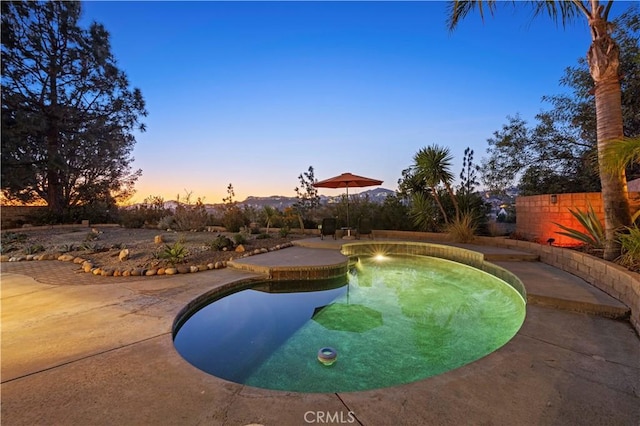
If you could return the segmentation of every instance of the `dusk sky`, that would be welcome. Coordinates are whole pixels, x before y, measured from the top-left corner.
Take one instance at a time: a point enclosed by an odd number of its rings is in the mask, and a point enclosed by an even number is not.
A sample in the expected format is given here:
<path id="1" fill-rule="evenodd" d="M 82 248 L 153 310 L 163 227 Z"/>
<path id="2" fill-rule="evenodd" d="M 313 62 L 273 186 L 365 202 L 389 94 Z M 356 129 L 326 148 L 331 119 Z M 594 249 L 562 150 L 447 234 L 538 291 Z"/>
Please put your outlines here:
<path id="1" fill-rule="evenodd" d="M 134 87 L 140 88 L 148 106 L 147 132 L 137 135 L 133 167 L 143 169 L 134 202 L 156 194 L 170 200 L 189 192 L 209 203 L 221 203 L 229 183 L 233 184 L 238 202 L 249 196 L 294 195 L 299 175 L 313 165 L 318 181 L 347 171 L 385 181 L 381 187 L 395 190 L 403 169 L 409 167 L 418 149 L 433 144 L 448 146 L 455 159 L 451 172 L 459 176 L 465 147 L 473 148 L 478 165 L 488 146 L 486 140 L 507 121 L 507 116 L 519 114 L 531 124 L 536 113 L 549 108 L 540 98 L 567 90 L 558 84 L 566 67 L 576 65 L 579 57 L 585 56 L 591 40 L 585 18 L 563 28 L 544 15 L 533 19 L 528 5 L 499 7 L 494 17 L 486 16 L 483 24 L 478 12 L 466 18 L 452 34 L 446 28 L 447 2 L 84 2 L 84 22 L 99 21 L 111 33 L 112 51 Z M 630 3 L 616 2 L 612 10 L 614 18 L 627 8 Z M 337 195 L 342 191 L 322 188 L 320 194 Z"/>

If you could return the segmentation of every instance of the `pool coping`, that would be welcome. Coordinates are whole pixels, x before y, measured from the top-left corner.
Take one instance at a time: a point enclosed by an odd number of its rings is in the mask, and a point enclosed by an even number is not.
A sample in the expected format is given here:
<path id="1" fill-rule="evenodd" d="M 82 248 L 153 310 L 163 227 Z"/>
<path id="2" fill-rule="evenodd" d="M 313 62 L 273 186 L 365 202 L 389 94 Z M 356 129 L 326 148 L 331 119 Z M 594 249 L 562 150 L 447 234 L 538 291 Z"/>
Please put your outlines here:
<path id="1" fill-rule="evenodd" d="M 187 424 L 245 425 L 250 424 L 318 424 L 319 415 L 335 424 L 355 418 L 353 424 L 370 425 L 464 424 L 469 423 L 506 424 L 635 424 L 640 417 L 639 391 L 640 375 L 640 343 L 630 323 L 527 304 L 526 322 L 513 340 L 490 355 L 451 372 L 406 385 L 372 391 L 334 394 L 304 394 L 265 390 L 230 383 L 198 371 L 178 355 L 172 347 L 171 326 L 180 309 L 205 292 L 257 276 L 248 272 L 226 269 L 173 277 L 150 277 L 117 281 L 72 273 L 72 266 L 61 262 L 38 262 L 37 266 L 82 285 L 55 285 L 39 283 L 23 274 L 2 273 L 2 424 Z M 287 250 L 280 251 L 278 255 L 287 257 Z"/>

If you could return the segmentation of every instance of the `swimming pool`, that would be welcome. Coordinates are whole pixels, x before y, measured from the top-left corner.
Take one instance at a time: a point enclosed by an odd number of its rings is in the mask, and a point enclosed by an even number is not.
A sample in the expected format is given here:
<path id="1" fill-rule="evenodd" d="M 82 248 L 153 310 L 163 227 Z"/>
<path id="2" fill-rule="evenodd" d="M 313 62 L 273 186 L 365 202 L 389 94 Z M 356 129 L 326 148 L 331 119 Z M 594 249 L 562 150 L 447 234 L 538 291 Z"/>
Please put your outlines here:
<path id="1" fill-rule="evenodd" d="M 224 295 L 218 295 L 187 314 L 178 322 L 174 334 L 174 344 L 179 353 L 192 364 L 208 373 L 230 381 L 263 388 L 302 392 L 344 392 L 381 388 L 416 381 L 454 369 L 483 357 L 507 343 L 524 322 L 525 302 L 521 294 L 504 281 L 478 269 L 452 261 L 428 256 L 359 256 L 352 265 L 347 280 L 330 280 L 313 291 L 299 291 L 309 287 L 309 282 L 288 283 L 275 289 L 268 283 L 253 284 Z M 318 362 L 318 350 L 327 347 L 335 349 L 338 359 L 331 366 Z M 283 288 L 293 288 L 292 292 L 283 292 Z"/>

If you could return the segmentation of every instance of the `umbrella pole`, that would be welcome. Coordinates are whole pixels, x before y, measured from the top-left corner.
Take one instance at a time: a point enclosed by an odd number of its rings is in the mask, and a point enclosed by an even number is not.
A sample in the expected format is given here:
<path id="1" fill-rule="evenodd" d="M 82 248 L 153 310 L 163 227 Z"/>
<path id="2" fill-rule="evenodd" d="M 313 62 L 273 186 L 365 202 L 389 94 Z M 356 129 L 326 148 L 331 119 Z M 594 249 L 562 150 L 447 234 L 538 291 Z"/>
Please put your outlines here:
<path id="1" fill-rule="evenodd" d="M 347 210 L 346 214 L 347 220 L 347 227 L 348 229 L 350 225 L 349 220 L 349 206 L 348 183 L 346 186 L 346 194 Z"/>

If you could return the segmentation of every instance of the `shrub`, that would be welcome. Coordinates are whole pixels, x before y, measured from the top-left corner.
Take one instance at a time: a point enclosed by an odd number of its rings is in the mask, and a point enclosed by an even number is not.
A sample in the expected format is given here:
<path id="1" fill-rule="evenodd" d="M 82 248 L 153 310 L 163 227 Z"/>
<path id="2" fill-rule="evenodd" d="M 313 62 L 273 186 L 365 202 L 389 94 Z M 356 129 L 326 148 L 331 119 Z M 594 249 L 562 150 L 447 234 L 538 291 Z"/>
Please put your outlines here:
<path id="1" fill-rule="evenodd" d="M 147 213 L 146 209 L 139 207 L 123 209 L 120 212 L 120 225 L 126 228 L 141 228 L 145 225 Z"/>
<path id="2" fill-rule="evenodd" d="M 266 239 L 271 238 L 271 235 L 265 232 L 263 232 L 256 236 L 256 239 Z"/>
<path id="3" fill-rule="evenodd" d="M 618 258 L 617 263 L 632 270 L 636 271 L 640 270 L 640 228 L 636 225 L 626 228 L 628 232 L 619 234 L 618 237 L 622 247 L 622 255 Z"/>
<path id="4" fill-rule="evenodd" d="M 242 233 L 237 233 L 233 236 L 233 240 L 236 246 L 242 244 L 246 244 L 247 240 L 247 238 L 244 233 L 240 232 Z"/>
<path id="5" fill-rule="evenodd" d="M 121 226 L 129 228 L 156 227 L 161 218 L 172 212 L 164 207 L 164 200 L 158 196 L 152 196 L 145 199 L 141 204 L 131 207 L 123 207 L 119 209 L 118 214 L 119 217 L 118 222 Z"/>
<path id="6" fill-rule="evenodd" d="M 245 226 L 246 221 L 243 213 L 237 206 L 233 206 L 226 209 L 223 215 L 222 220 L 222 225 L 226 228 L 227 232 L 239 232 L 242 227 Z"/>
<path id="7" fill-rule="evenodd" d="M 171 229 L 176 226 L 175 225 L 175 219 L 173 215 L 165 215 L 167 216 L 163 216 L 158 222 L 158 226 L 157 224 L 158 229 L 164 230 Z"/>
<path id="8" fill-rule="evenodd" d="M 212 250 L 216 250 L 219 251 L 224 249 L 225 248 L 231 248 L 233 247 L 233 243 L 228 237 L 220 235 L 218 235 L 209 245 Z"/>
<path id="9" fill-rule="evenodd" d="M 283 238 L 288 236 L 290 232 L 290 228 L 287 226 L 283 226 L 285 227 L 280 228 L 279 233 L 280 237 L 284 237 Z"/>
<path id="10" fill-rule="evenodd" d="M 190 192 L 186 198 L 185 203 L 180 203 L 178 198 L 178 204 L 175 210 L 174 216 L 175 226 L 177 230 L 188 231 L 195 230 L 199 231 L 205 228 L 208 220 L 208 216 L 203 202 L 201 198 L 198 198 L 195 204 L 190 204 Z"/>
<path id="11" fill-rule="evenodd" d="M 472 241 L 474 237 L 477 227 L 472 215 L 468 213 L 463 213 L 460 219 L 456 219 L 447 226 L 447 231 L 451 239 L 456 242 L 463 243 Z"/>

